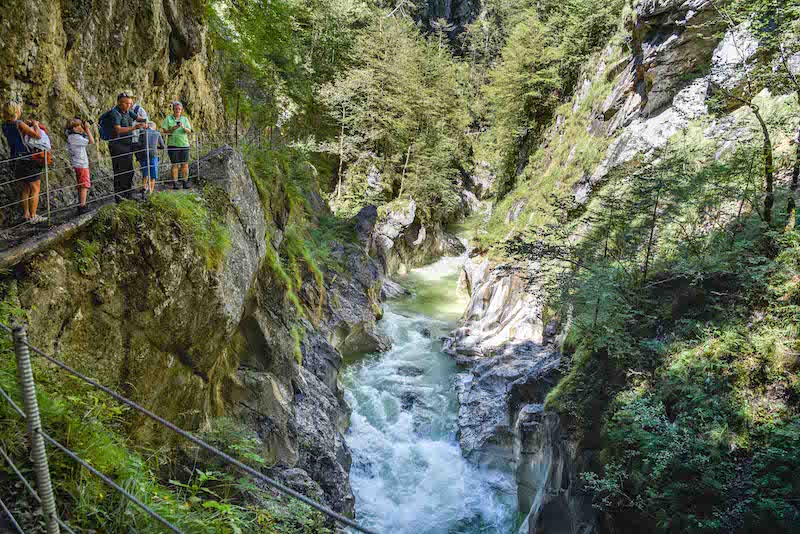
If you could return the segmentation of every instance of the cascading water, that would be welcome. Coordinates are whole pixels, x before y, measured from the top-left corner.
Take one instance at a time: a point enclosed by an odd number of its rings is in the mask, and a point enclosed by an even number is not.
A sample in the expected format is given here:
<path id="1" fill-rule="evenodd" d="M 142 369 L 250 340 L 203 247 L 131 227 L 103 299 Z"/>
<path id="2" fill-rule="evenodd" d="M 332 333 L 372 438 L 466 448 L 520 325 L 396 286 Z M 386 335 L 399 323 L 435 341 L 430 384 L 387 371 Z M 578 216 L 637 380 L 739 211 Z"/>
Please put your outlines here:
<path id="1" fill-rule="evenodd" d="M 426 534 L 510 533 L 514 531 L 516 515 L 516 490 L 511 472 L 492 471 L 472 465 L 463 458 L 456 438 L 458 403 L 454 387 L 456 366 L 452 358 L 442 352 L 439 338 L 453 328 L 466 303 L 466 296 L 457 294 L 457 282 L 463 258 L 444 258 L 432 266 L 413 271 L 408 279 L 415 295 L 388 304 L 381 326 L 393 339 L 393 348 L 389 352 L 367 357 L 347 365 L 342 375 L 348 401 L 353 409 L 351 425 L 346 437 L 353 454 L 351 477 L 359 522 L 380 532 Z"/>

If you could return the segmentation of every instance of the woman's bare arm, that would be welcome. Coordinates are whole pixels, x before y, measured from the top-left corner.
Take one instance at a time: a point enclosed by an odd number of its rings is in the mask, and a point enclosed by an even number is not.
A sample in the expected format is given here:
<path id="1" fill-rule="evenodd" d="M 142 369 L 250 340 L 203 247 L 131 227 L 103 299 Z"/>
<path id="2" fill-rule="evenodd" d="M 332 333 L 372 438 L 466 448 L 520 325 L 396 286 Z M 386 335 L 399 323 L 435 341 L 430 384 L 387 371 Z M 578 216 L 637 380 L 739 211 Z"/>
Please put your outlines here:
<path id="1" fill-rule="evenodd" d="M 32 121 L 33 127 L 29 126 L 24 122 L 19 122 L 20 129 L 24 135 L 26 135 L 34 139 L 41 139 L 41 131 L 39 127 L 39 123 L 36 121 Z"/>

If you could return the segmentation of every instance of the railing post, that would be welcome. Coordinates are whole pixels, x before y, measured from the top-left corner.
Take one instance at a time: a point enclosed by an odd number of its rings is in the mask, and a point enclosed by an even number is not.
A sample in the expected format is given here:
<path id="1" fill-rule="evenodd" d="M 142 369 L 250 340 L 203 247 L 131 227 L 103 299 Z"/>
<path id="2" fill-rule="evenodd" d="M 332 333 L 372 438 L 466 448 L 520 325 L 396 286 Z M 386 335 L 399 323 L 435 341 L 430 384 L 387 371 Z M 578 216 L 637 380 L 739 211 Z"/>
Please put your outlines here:
<path id="1" fill-rule="evenodd" d="M 38 491 L 43 511 L 48 534 L 59 534 L 59 526 L 57 520 L 57 514 L 43 437 L 39 432 L 41 428 L 41 424 L 32 371 L 29 350 L 27 344 L 26 334 L 23 326 L 14 326 L 13 333 L 18 377 L 22 394 L 28 427 L 32 460 L 34 465 Z"/>
<path id="2" fill-rule="evenodd" d="M 149 145 L 149 122 L 146 130 L 144 135 L 146 158 L 144 170 L 146 171 L 146 177 L 145 175 L 146 184 L 144 184 L 143 195 L 145 195 L 149 188 L 150 194 L 154 193 L 151 186 L 153 178 L 151 174 L 152 170 L 150 162 Z"/>
<path id="3" fill-rule="evenodd" d="M 50 200 L 49 177 L 48 152 L 44 150 L 45 176 L 46 193 L 47 203 L 48 225 L 52 225 L 51 216 L 51 205 Z"/>

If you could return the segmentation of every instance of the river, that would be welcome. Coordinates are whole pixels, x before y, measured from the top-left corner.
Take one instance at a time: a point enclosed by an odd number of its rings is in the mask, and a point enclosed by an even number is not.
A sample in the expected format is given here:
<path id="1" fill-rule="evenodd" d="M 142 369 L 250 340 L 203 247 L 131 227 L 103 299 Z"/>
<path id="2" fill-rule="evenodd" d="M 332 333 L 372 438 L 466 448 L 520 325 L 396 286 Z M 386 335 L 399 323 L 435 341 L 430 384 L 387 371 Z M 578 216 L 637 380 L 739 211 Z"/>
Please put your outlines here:
<path id="1" fill-rule="evenodd" d="M 467 303 L 467 295 L 457 293 L 458 274 L 465 258 L 443 258 L 433 265 L 412 271 L 403 283 L 413 291 L 413 296 L 386 303 L 385 315 L 379 326 L 393 339 L 393 348 L 386 353 L 370 355 L 347 363 L 342 373 L 347 399 L 353 410 L 350 429 L 345 437 L 354 457 L 350 477 L 355 496 L 358 522 L 383 533 L 414 534 L 515 533 L 516 491 L 511 473 L 479 468 L 463 459 L 457 438 L 457 397 L 454 386 L 457 369 L 453 359 L 441 351 L 440 337 L 454 328 Z"/>

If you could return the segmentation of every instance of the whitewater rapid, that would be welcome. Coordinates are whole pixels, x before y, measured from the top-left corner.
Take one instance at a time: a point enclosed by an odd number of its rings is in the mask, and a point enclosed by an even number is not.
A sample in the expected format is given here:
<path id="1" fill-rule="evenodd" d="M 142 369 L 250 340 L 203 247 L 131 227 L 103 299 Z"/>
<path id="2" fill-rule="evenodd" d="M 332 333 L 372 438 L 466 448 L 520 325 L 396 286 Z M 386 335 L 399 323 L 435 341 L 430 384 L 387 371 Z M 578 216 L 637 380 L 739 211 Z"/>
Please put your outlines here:
<path id="1" fill-rule="evenodd" d="M 394 341 L 390 352 L 367 356 L 347 365 L 342 372 L 346 398 L 353 410 L 350 428 L 345 437 L 354 457 L 350 477 L 356 500 L 358 522 L 383 533 L 415 534 L 514 533 L 516 509 L 516 491 L 510 471 L 489 470 L 472 465 L 463 459 L 457 439 L 457 419 L 458 405 L 454 382 L 457 370 L 453 359 L 441 351 L 440 337 L 453 329 L 466 303 L 466 296 L 457 292 L 458 273 L 465 259 L 461 258 L 445 258 L 430 266 L 413 271 L 405 282 L 415 292 L 412 297 L 389 303 L 380 326 Z"/>

